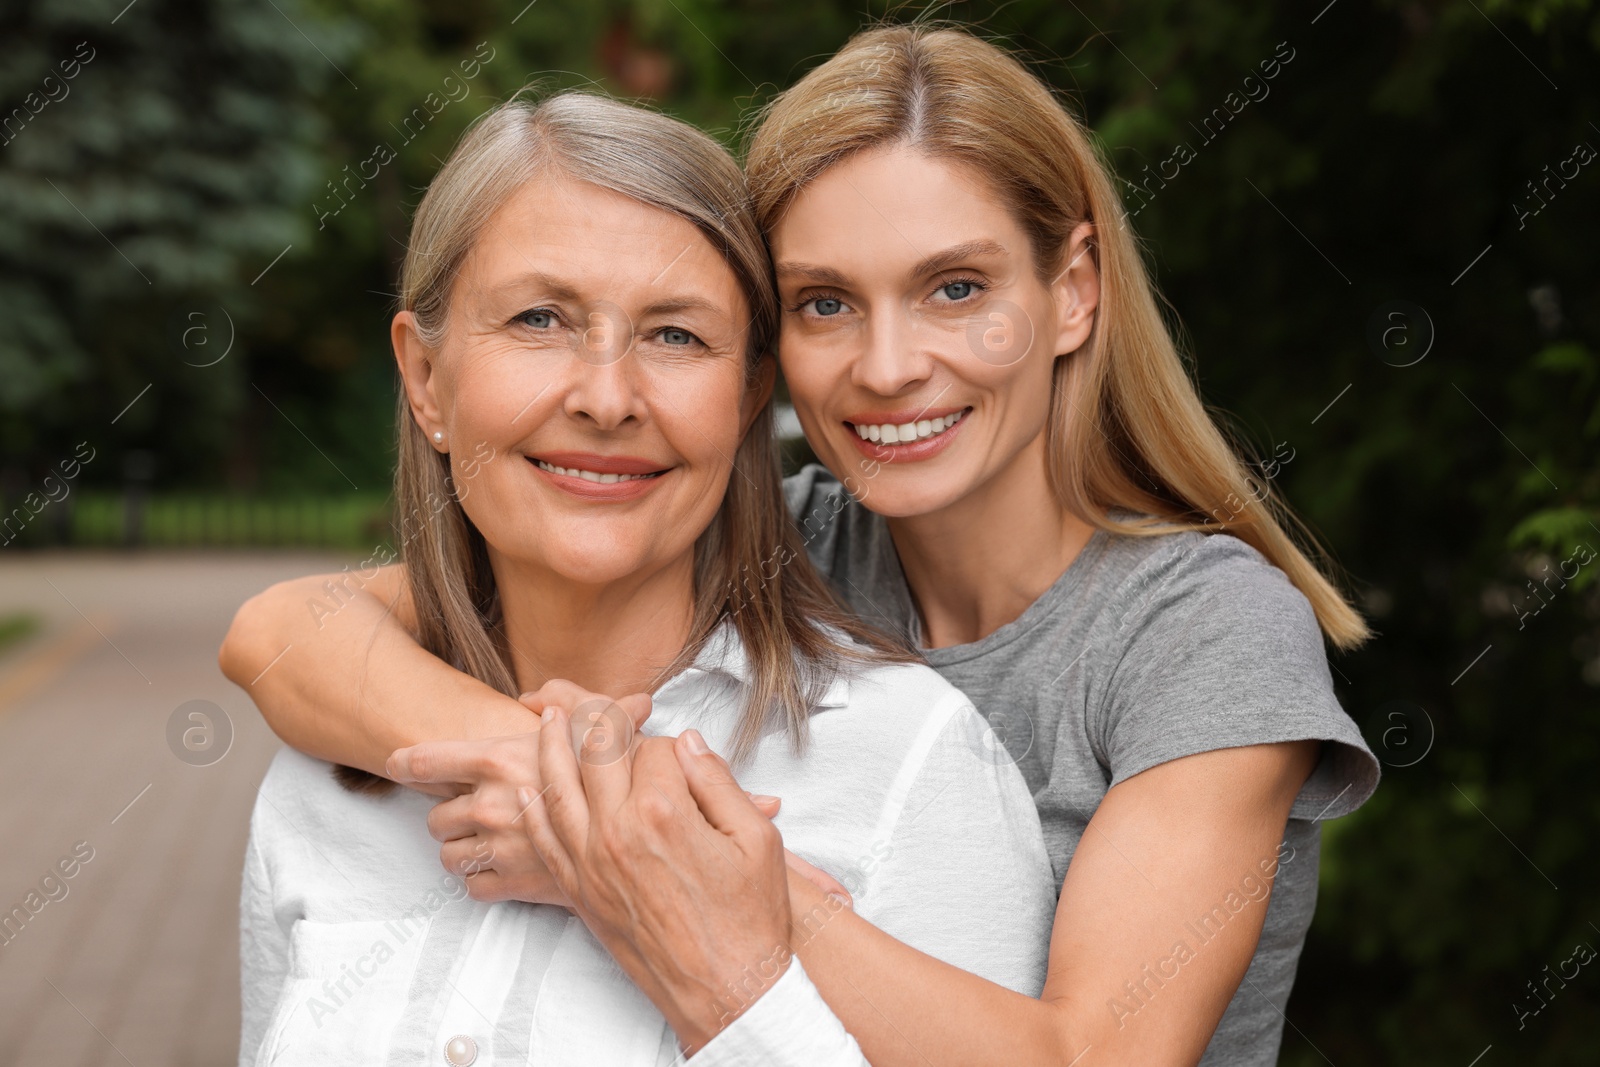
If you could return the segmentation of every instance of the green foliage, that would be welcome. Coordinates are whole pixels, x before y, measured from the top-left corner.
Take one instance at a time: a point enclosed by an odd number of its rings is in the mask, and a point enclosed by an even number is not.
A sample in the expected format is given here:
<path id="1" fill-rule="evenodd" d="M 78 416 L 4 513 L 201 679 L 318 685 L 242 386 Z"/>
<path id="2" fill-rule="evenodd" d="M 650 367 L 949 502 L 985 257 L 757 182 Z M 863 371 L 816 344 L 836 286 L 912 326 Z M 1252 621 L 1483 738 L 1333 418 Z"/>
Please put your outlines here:
<path id="1" fill-rule="evenodd" d="M 0 97 L 6 109 L 0 169 L 0 310 L 9 328 L 0 337 L 0 446 L 8 456 L 48 464 L 93 427 L 98 442 L 154 444 L 177 470 L 204 470 L 199 455 L 222 447 L 244 398 L 243 353 L 203 374 L 184 364 L 168 337 L 167 319 L 177 301 L 227 301 L 242 328 L 257 311 L 246 282 L 274 256 L 306 233 L 294 207 L 310 189 L 323 122 L 309 95 L 324 78 L 323 60 L 283 15 L 244 0 L 204 4 L 148 3 L 112 22 L 121 5 L 105 0 L 94 4 L 9 4 L 0 24 L 8 58 L 0 68 Z M 160 401 L 135 407 L 114 430 L 110 422 L 149 383 Z M 162 423 L 182 410 L 183 427 Z"/>
<path id="2" fill-rule="evenodd" d="M 39 629 L 40 622 L 36 615 L 29 613 L 9 613 L 0 616 L 0 652 L 26 639 Z"/>

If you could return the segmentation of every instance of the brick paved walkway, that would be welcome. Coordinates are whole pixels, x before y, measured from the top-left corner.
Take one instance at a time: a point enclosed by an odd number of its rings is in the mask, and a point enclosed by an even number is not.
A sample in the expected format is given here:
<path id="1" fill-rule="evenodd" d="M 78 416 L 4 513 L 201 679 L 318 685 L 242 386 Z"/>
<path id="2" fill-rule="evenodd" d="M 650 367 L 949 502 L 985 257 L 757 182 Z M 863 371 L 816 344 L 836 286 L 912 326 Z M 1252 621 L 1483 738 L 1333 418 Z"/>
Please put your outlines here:
<path id="1" fill-rule="evenodd" d="M 198 553 L 130 555 L 0 554 L 0 615 L 27 609 L 44 619 L 43 631 L 0 656 L 0 921 L 0 999 L 0 1065 L 208 1067 L 236 1062 L 238 1018 L 237 905 L 240 866 L 255 789 L 278 744 L 242 691 L 225 681 L 216 665 L 216 651 L 235 608 L 250 594 L 283 577 L 339 568 L 346 560 L 314 555 L 237 555 Z M 225 756 L 204 767 L 180 760 L 167 740 L 173 710 L 194 699 L 219 705 L 233 725 L 233 741 Z"/>

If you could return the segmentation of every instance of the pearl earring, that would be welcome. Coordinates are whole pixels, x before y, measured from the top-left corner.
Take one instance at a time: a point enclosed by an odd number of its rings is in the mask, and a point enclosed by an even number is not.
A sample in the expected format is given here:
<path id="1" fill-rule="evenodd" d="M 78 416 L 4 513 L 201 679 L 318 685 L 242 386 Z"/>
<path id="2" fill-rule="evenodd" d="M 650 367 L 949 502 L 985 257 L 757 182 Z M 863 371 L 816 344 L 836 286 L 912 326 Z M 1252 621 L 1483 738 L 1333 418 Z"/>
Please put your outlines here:
<path id="1" fill-rule="evenodd" d="M 432 435 L 433 441 L 436 443 L 442 443 L 444 439 L 444 433 L 441 431 L 434 431 Z"/>

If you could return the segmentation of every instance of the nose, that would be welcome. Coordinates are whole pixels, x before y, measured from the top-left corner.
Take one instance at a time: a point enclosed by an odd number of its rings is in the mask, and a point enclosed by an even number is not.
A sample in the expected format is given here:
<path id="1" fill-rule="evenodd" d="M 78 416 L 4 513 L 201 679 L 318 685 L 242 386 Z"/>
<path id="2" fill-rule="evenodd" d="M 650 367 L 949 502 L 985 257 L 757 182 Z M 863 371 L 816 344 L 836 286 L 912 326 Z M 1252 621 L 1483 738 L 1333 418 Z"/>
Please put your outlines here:
<path id="1" fill-rule="evenodd" d="M 637 360 L 631 358 L 632 340 L 631 324 L 615 324 L 608 322 L 590 328 L 585 340 L 573 354 L 568 365 L 568 385 L 562 408 L 569 417 L 587 420 L 602 430 L 615 430 L 631 418 L 639 419 L 643 417 L 645 407 L 637 378 Z"/>
<path id="2" fill-rule="evenodd" d="M 880 396 L 893 397 L 927 380 L 932 373 L 933 361 L 918 343 L 917 332 L 906 313 L 896 311 L 872 316 L 865 334 L 866 345 L 852 367 L 852 380 L 854 384 Z"/>

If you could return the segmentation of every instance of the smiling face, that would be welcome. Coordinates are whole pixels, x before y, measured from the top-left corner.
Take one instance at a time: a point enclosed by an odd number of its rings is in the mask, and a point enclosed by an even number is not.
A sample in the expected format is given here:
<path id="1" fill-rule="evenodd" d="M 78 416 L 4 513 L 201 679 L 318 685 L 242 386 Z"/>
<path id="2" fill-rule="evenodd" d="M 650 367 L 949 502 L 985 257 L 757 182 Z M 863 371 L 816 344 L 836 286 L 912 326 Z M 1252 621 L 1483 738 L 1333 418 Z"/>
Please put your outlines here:
<path id="1" fill-rule="evenodd" d="M 1089 336 L 1098 287 L 1076 232 L 1061 277 L 1041 280 L 1029 236 L 986 181 L 966 169 L 899 145 L 862 152 L 825 171 L 798 194 L 770 237 L 783 312 L 779 355 L 798 416 L 815 452 L 872 510 L 895 518 L 935 513 L 1015 472 L 1021 459 L 1032 455 L 1029 477 L 1043 477 L 1043 436 L 1051 405 L 1052 376 L 1057 355 L 1075 350 Z"/>
<path id="2" fill-rule="evenodd" d="M 414 417 L 437 449 L 449 453 L 457 496 L 486 541 L 498 575 L 506 563 L 596 586 L 689 563 L 695 539 L 709 526 L 723 499 L 740 440 L 767 397 L 762 382 L 747 388 L 746 355 L 750 310 L 733 271 L 696 227 L 680 217 L 586 183 L 549 175 L 525 184 L 493 215 L 464 261 L 453 285 L 444 340 L 436 350 L 422 343 L 411 312 L 397 314 L 391 332 Z"/>

